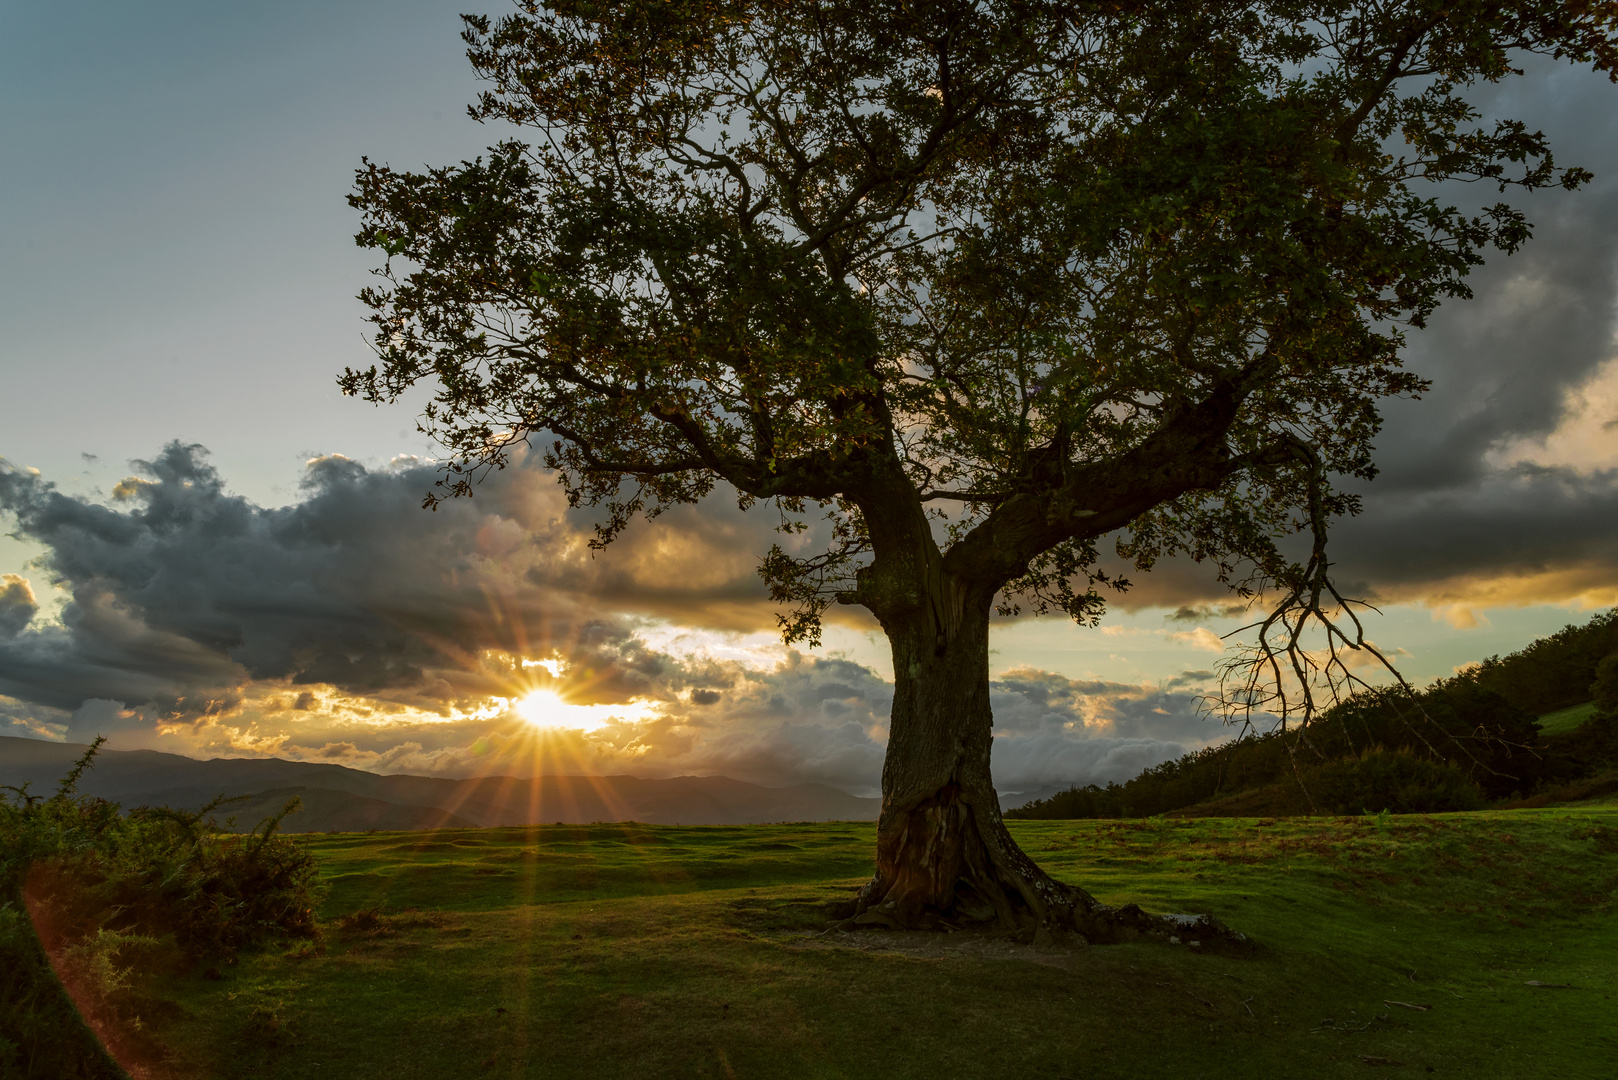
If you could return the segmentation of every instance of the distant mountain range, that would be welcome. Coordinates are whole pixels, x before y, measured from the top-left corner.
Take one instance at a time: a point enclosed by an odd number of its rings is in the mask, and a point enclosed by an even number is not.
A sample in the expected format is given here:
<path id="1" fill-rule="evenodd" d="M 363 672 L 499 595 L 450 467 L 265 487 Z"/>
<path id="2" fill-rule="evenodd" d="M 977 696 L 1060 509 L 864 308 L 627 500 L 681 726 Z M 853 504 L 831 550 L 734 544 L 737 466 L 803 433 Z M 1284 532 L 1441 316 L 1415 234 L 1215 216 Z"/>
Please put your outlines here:
<path id="1" fill-rule="evenodd" d="M 646 779 L 627 776 L 548 776 L 525 779 L 504 776 L 452 779 L 410 775 L 380 775 L 337 765 L 254 758 L 194 759 L 159 751 L 101 751 L 78 785 L 79 793 L 103 797 L 129 807 L 151 804 L 193 809 L 220 795 L 249 797 L 221 809 L 220 818 L 235 817 L 237 828 L 251 828 L 297 795 L 303 806 L 282 825 L 291 832 L 395 830 L 624 821 L 667 824 L 733 824 L 794 821 L 876 820 L 880 799 L 856 797 L 821 783 L 771 788 L 717 776 Z M 35 793 L 49 794 L 88 746 L 0 736 L 0 784 L 18 786 L 26 782 Z"/>

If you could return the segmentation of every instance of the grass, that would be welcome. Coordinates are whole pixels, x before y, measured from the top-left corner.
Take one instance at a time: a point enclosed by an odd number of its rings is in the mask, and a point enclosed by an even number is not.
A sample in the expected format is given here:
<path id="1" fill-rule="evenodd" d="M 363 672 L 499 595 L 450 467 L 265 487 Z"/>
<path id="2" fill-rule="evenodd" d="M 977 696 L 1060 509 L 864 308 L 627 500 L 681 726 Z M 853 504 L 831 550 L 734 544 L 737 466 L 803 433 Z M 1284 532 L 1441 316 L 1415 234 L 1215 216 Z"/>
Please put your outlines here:
<path id="1" fill-rule="evenodd" d="M 1555 735 L 1571 733 L 1595 715 L 1596 707 L 1595 701 L 1591 701 L 1549 713 L 1538 718 L 1541 735 Z"/>
<path id="2" fill-rule="evenodd" d="M 847 897 L 869 871 L 871 824 L 723 827 L 563 826 L 408 834 L 328 835 L 310 840 L 332 888 L 321 913 L 329 938 L 325 954 L 260 954 L 209 978 L 170 978 L 158 988 L 172 1003 L 160 1035 L 174 1050 L 166 1071 L 177 1077 L 357 1078 L 574 1077 L 1148 1078 L 1442 1076 L 1477 1078 L 1606 1078 L 1618 1053 L 1618 910 L 1618 805 L 1414 817 L 1012 822 L 1018 840 L 1052 872 L 1115 904 L 1134 900 L 1155 911 L 1212 911 L 1257 942 L 1249 956 L 1211 955 L 1154 942 L 1045 952 L 973 935 L 818 935 L 826 902 Z"/>

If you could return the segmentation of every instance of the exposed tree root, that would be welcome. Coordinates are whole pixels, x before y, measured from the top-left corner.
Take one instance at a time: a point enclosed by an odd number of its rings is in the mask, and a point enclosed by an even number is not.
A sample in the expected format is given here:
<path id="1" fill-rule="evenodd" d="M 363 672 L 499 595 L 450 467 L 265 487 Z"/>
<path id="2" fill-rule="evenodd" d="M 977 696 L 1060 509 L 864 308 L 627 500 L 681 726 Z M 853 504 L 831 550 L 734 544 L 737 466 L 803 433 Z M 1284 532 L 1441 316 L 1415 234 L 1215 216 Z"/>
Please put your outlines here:
<path id="1" fill-rule="evenodd" d="M 1247 939 L 1209 915 L 1153 915 L 1132 904 L 1117 909 L 1099 902 L 1082 889 L 1055 881 L 1022 852 L 1004 827 L 996 804 L 990 812 L 978 811 L 953 784 L 905 812 L 883 814 L 878 837 L 878 871 L 829 929 L 880 928 L 894 930 L 979 930 L 1003 934 L 1021 942 L 1042 946 L 1075 939 L 1096 944 L 1154 937 L 1200 947 L 1247 947 Z"/>

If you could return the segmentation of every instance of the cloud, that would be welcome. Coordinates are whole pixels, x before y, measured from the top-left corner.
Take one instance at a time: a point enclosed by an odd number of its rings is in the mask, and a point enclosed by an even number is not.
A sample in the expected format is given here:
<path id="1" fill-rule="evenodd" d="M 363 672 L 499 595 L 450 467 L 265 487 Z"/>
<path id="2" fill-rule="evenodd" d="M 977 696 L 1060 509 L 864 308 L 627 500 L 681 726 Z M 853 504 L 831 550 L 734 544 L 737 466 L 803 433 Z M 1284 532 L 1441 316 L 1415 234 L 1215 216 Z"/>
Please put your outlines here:
<path id="1" fill-rule="evenodd" d="M 4 593 L 16 632 L 0 640 L 0 714 L 11 733 L 81 741 L 105 733 L 115 748 L 150 747 L 203 756 L 272 756 L 438 775 L 582 773 L 719 774 L 770 784 L 821 782 L 866 795 L 878 791 L 894 687 L 869 668 L 839 656 L 805 655 L 784 647 L 734 646 L 729 631 L 700 629 L 706 604 L 755 604 L 756 578 L 734 551 L 767 539 L 732 510 L 703 506 L 700 528 L 677 520 L 632 535 L 598 560 L 587 549 L 588 522 L 569 515 L 552 479 L 521 464 L 432 515 L 417 507 L 435 472 L 415 461 L 375 470 L 335 456 L 310 461 L 298 503 L 266 509 L 230 493 L 199 447 L 171 444 L 108 504 L 63 494 L 33 473 L 0 470 L 0 503 L 46 551 L 43 567 L 69 597 L 58 621 L 39 621 L 28 582 L 7 579 Z M 1196 713 L 1201 671 L 1163 687 L 1073 679 L 1017 668 L 990 687 L 997 720 L 994 772 L 1002 788 L 1116 780 L 1223 734 Z M 560 693 L 568 705 L 526 717 L 524 697 L 535 689 Z M 697 613 L 681 626 L 646 620 L 648 610 Z M 586 716 L 590 723 L 542 728 L 529 720 Z"/>
<path id="2" fill-rule="evenodd" d="M 272 755 L 443 775 L 564 772 L 719 773 L 767 783 L 824 782 L 870 794 L 879 782 L 894 688 L 871 670 L 841 657 L 727 646 L 725 625 L 745 610 L 748 631 L 770 621 L 753 560 L 772 538 L 765 515 L 745 516 L 718 499 L 632 532 L 600 559 L 588 550 L 589 520 L 569 511 L 552 478 L 519 462 L 463 499 L 426 514 L 418 502 L 437 474 L 431 465 L 408 460 L 377 470 L 334 455 L 309 461 L 298 503 L 267 509 L 231 493 L 200 447 L 171 443 L 116 488 L 108 504 L 63 493 L 35 473 L 0 467 L 0 504 L 46 552 L 42 567 L 69 596 L 58 621 L 40 621 L 29 582 L 5 578 L 0 675 L 8 731 L 75 740 L 106 733 L 115 747 L 150 746 L 199 755 Z M 1186 690 L 1076 682 L 1021 670 L 992 687 L 1001 732 L 995 769 L 1004 784 L 1117 778 L 1209 736 Z M 561 693 L 569 704 L 560 714 L 596 718 L 576 729 L 537 727 L 524 718 L 523 697 L 537 688 Z M 670 633 L 646 617 L 681 615 Z"/>
<path id="3" fill-rule="evenodd" d="M 105 699 L 93 698 L 84 701 L 68 720 L 64 734 L 68 741 L 88 742 L 98 736 L 109 736 L 122 731 L 145 728 L 147 724 L 139 714 L 126 708 L 122 702 Z"/>
<path id="4" fill-rule="evenodd" d="M 309 462 L 297 504 L 267 509 L 230 493 L 201 448 L 173 443 L 116 488 L 112 506 L 65 494 L 34 473 L 0 465 L 0 508 L 15 516 L 20 534 L 47 547 L 46 570 L 70 596 L 58 622 L 40 625 L 30 583 L 8 575 L 0 592 L 0 693 L 69 711 L 92 696 L 193 717 L 254 681 L 272 679 L 386 696 L 398 703 L 438 709 L 499 693 L 510 681 L 509 664 L 488 663 L 489 651 L 538 657 L 564 645 L 591 672 L 584 693 L 619 701 L 657 682 L 662 660 L 636 642 L 613 613 L 680 613 L 688 623 L 728 623 L 750 606 L 752 627 L 764 621 L 767 601 L 752 562 L 768 545 L 768 524 L 722 504 L 673 510 L 657 526 L 632 530 L 607 558 L 594 559 L 587 545 L 589 520 L 569 511 L 552 477 L 519 466 L 491 478 L 471 500 L 453 500 L 429 515 L 418 504 L 438 475 L 432 465 L 409 460 L 376 470 L 334 455 Z"/>
<path id="5" fill-rule="evenodd" d="M 996 784 L 1004 790 L 1022 790 L 1075 783 L 1084 784 L 1127 780 L 1147 767 L 1225 739 L 1230 733 L 1202 710 L 1202 688 L 1214 679 L 1210 671 L 1187 673 L 1169 685 L 1139 685 L 1101 680 L 1077 680 L 1027 667 L 1011 669 L 992 684 L 991 699 L 997 721 L 993 756 Z"/>
<path id="6" fill-rule="evenodd" d="M 1238 617 L 1250 611 L 1250 606 L 1244 603 L 1188 605 L 1183 604 L 1164 617 L 1170 621 L 1187 622 L 1205 622 L 1217 619 L 1225 619 Z"/>
<path id="7" fill-rule="evenodd" d="M 1198 627 L 1191 631 L 1174 632 L 1167 635 L 1167 639 L 1194 648 L 1219 654 L 1225 652 L 1226 644 L 1217 634 L 1205 627 Z"/>
<path id="8" fill-rule="evenodd" d="M 0 736 L 22 737 L 50 740 L 61 740 L 71 714 L 66 712 L 0 695 Z"/>
<path id="9" fill-rule="evenodd" d="M 37 612 L 39 607 L 29 580 L 18 575 L 7 573 L 0 576 L 0 637 L 15 637 L 27 626 Z"/>
<path id="10" fill-rule="evenodd" d="M 670 684 L 706 682 L 723 688 L 704 694 L 659 698 L 645 715 L 609 722 L 591 730 L 535 728 L 508 710 L 442 719 L 402 710 L 390 714 L 361 700 L 329 694 L 319 713 L 290 715 L 292 700 L 267 688 L 230 716 L 183 729 L 184 744 L 194 753 L 256 753 L 370 769 L 452 776 L 628 773 L 641 776 L 720 774 L 764 784 L 826 783 L 863 796 L 878 793 L 894 687 L 868 668 L 839 657 L 815 657 L 781 647 L 776 663 L 764 666 L 697 655 L 660 657 Z M 1071 678 L 1023 667 L 991 682 L 996 721 L 993 765 L 996 784 L 1004 790 L 1128 779 L 1142 768 L 1226 737 L 1225 728 L 1199 713 L 1200 688 L 1213 677 L 1208 671 L 1192 672 L 1164 687 Z"/>

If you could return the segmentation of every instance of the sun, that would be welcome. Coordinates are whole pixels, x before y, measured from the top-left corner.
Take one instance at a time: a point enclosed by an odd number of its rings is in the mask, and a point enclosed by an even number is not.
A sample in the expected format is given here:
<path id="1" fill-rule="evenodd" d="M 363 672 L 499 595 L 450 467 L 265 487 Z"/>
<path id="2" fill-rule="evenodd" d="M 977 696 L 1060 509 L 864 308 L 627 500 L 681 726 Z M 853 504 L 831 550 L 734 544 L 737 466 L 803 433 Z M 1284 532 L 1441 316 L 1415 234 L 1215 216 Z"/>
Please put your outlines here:
<path id="1" fill-rule="evenodd" d="M 501 709 L 508 708 L 532 727 L 539 729 L 560 729 L 590 732 L 614 723 L 638 723 L 660 714 L 656 703 L 636 699 L 626 703 L 606 704 L 578 704 L 567 701 L 559 694 L 549 689 L 535 689 L 514 700 L 495 699 Z"/>
<path id="2" fill-rule="evenodd" d="M 569 714 L 574 708 L 566 703 L 555 692 L 548 690 L 534 690 L 517 700 L 513 706 L 518 715 L 534 727 L 558 727 L 581 726 Z"/>

